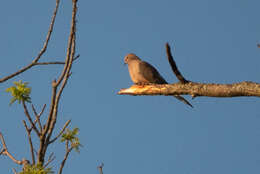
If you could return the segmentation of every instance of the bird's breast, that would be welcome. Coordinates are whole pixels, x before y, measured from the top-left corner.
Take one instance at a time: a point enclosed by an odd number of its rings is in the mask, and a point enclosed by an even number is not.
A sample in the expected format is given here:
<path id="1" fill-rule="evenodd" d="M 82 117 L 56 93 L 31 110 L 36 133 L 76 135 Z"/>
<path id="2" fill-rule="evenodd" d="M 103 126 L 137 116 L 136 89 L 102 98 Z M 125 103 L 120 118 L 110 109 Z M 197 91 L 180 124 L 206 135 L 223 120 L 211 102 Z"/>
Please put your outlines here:
<path id="1" fill-rule="evenodd" d="M 137 66 L 134 64 L 132 64 L 128 66 L 129 72 L 131 79 L 134 83 L 149 83 L 149 81 L 145 78 L 141 69 L 140 70 L 140 66 L 137 65 Z"/>

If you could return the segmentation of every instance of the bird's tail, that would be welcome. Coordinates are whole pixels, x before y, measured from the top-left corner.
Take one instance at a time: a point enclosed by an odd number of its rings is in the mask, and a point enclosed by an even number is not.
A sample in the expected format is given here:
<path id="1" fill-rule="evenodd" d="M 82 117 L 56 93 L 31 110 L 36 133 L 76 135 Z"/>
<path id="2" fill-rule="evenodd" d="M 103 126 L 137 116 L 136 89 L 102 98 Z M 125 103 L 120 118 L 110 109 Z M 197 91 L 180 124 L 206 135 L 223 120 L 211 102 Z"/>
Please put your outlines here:
<path id="1" fill-rule="evenodd" d="M 174 97 L 186 104 L 193 108 L 193 106 L 183 97 L 179 95 L 174 95 Z"/>

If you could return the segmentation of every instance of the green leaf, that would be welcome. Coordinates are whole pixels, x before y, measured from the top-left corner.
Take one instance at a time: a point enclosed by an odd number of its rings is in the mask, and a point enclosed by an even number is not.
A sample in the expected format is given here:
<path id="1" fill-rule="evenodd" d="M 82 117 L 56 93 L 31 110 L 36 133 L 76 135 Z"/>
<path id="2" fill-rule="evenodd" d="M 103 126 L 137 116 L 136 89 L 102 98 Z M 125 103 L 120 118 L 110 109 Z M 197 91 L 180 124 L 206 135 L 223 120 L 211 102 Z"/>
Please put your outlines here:
<path id="1" fill-rule="evenodd" d="M 10 92 L 13 97 L 10 102 L 10 105 L 14 103 L 17 100 L 19 104 L 23 101 L 24 102 L 29 102 L 30 104 L 31 100 L 30 96 L 31 90 L 31 88 L 27 86 L 29 84 L 26 82 L 22 83 L 21 79 L 20 81 L 16 82 L 17 81 L 13 82 L 15 86 L 12 86 L 6 89 L 6 92 Z"/>
<path id="2" fill-rule="evenodd" d="M 51 174 L 55 173 L 50 169 L 52 168 L 45 168 L 40 164 L 36 164 L 38 165 L 26 165 L 23 171 L 18 174 Z"/>
<path id="3" fill-rule="evenodd" d="M 79 128 L 75 128 L 72 130 L 66 129 L 65 133 L 63 133 L 61 138 L 61 142 L 68 141 L 70 142 L 72 147 L 78 152 L 79 152 L 79 147 L 82 146 L 79 141 L 79 138 L 75 135 L 78 135 L 79 131 Z"/>

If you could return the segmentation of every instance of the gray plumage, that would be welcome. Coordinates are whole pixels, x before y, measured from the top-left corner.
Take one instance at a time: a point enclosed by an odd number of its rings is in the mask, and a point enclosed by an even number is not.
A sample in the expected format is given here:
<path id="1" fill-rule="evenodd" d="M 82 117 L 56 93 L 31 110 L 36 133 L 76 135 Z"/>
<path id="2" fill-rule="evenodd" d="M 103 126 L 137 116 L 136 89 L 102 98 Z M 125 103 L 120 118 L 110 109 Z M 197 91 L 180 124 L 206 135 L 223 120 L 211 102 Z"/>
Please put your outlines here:
<path id="1" fill-rule="evenodd" d="M 153 66 L 146 62 L 141 60 L 139 57 L 132 53 L 126 55 L 124 59 L 125 64 L 129 65 L 128 66 L 129 73 L 132 80 L 135 84 L 147 84 L 151 83 L 158 84 L 168 84 L 167 82 L 159 73 Z M 182 97 L 178 95 L 173 96 L 175 97 L 179 100 L 192 107 L 192 105 L 186 100 Z"/>

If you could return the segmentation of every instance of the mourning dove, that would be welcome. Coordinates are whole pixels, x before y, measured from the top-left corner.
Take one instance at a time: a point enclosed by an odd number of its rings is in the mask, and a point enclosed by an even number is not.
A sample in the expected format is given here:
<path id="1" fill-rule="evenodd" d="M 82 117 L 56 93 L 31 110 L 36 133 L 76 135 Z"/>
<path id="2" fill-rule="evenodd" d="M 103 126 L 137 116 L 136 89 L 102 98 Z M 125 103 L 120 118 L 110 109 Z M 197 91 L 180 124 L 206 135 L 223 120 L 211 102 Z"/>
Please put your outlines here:
<path id="1" fill-rule="evenodd" d="M 132 80 L 135 84 L 147 84 L 151 83 L 156 84 L 168 84 L 167 82 L 152 65 L 146 62 L 141 60 L 139 57 L 132 53 L 131 53 L 127 55 L 126 55 L 124 59 L 125 64 L 129 65 L 128 66 L 129 73 Z M 181 96 L 177 95 L 174 95 L 174 97 L 188 105 L 192 107 L 193 107 L 186 99 Z"/>

